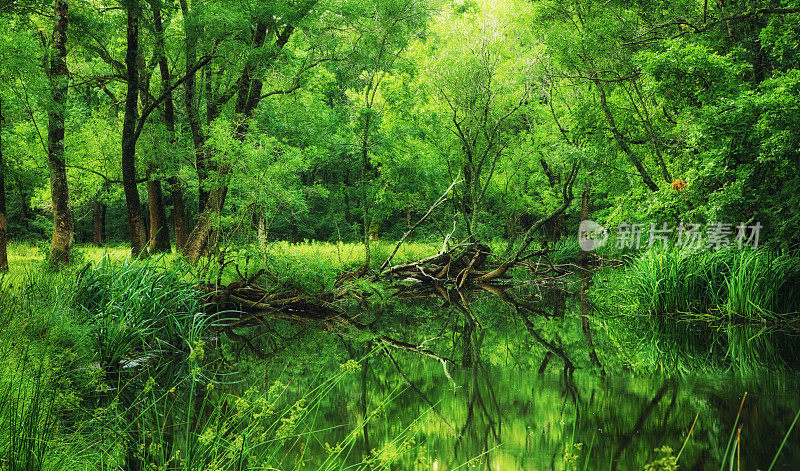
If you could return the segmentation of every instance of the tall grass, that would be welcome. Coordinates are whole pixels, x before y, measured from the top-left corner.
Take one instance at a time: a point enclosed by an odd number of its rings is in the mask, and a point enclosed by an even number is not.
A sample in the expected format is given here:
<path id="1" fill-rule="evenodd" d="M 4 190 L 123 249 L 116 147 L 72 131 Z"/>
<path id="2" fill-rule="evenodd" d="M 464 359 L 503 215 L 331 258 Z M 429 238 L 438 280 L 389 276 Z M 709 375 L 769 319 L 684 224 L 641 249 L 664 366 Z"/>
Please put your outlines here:
<path id="1" fill-rule="evenodd" d="M 116 263 L 104 257 L 99 264 L 89 265 L 77 274 L 72 303 L 77 316 L 93 326 L 91 333 L 91 347 L 101 364 L 119 366 L 128 356 L 137 351 L 143 354 L 153 355 L 159 352 L 190 352 L 192 347 L 201 339 L 210 320 L 204 315 L 202 295 L 196 283 L 185 281 L 189 266 L 175 265 L 170 268 L 159 267 L 158 260 L 133 263 Z"/>
<path id="2" fill-rule="evenodd" d="M 227 349 L 214 325 L 221 320 L 204 312 L 203 292 L 187 266 L 158 259 L 139 261 L 114 261 L 107 258 L 59 273 L 48 270 L 32 270 L 0 291 L 0 438 L 0 470 L 86 469 L 239 470 L 272 469 L 388 469 L 400 452 L 385 451 L 371 455 L 355 451 L 364 422 L 370 420 L 372 413 L 347 426 L 349 430 L 344 439 L 326 449 L 320 442 L 318 419 L 324 416 L 331 396 L 343 388 L 347 377 L 362 368 L 355 360 L 336 371 L 320 370 L 312 386 L 302 390 L 277 381 L 269 387 L 244 386 L 241 369 L 224 360 Z M 391 443 L 403 444 L 416 432 L 408 430 L 391 439 Z M 57 327 L 62 321 L 71 325 L 64 330 Z M 69 334 L 71 340 L 65 344 L 60 335 Z"/>
<path id="3" fill-rule="evenodd" d="M 650 250 L 631 260 L 624 282 L 624 290 L 633 309 L 639 312 L 644 312 L 657 316 L 711 312 L 719 306 L 724 298 L 725 275 L 727 270 L 726 258 L 727 254 L 723 252 L 696 252 L 672 248 L 664 250 Z"/>
<path id="4" fill-rule="evenodd" d="M 624 287 L 630 306 L 637 311 L 657 315 L 677 314 L 722 315 L 733 321 L 752 322 L 764 322 L 777 316 L 797 315 L 800 310 L 800 266 L 795 258 L 785 255 L 779 256 L 765 250 L 742 250 L 695 251 L 676 248 L 649 250 L 630 260 Z"/>
<path id="5" fill-rule="evenodd" d="M 0 440 L 0 469 L 11 471 L 37 471 L 43 468 L 49 445 L 55 430 L 55 418 L 53 414 L 54 394 L 44 385 L 43 374 L 44 363 L 40 362 L 33 377 L 27 379 L 25 368 L 17 375 L 11 375 L 0 389 L 0 434 L 7 436 L 8 440 Z"/>
<path id="6" fill-rule="evenodd" d="M 737 317 L 745 321 L 755 319 L 764 322 L 780 323 L 783 318 L 797 318 L 800 308 L 800 264 L 796 258 L 785 255 L 776 256 L 768 252 L 752 251 L 745 251 L 735 255 L 727 281 L 727 298 L 724 309 L 731 318 Z"/>
<path id="7" fill-rule="evenodd" d="M 800 267 L 795 259 L 787 255 L 778 255 L 766 250 L 741 250 L 694 251 L 677 248 L 652 249 L 630 259 L 624 276 L 621 298 L 631 313 L 649 315 L 656 335 L 669 337 L 670 343 L 676 340 L 685 345 L 691 345 L 695 353 L 721 353 L 740 370 L 761 369 L 780 360 L 792 363 L 800 362 L 800 352 L 791 339 L 800 334 Z"/>

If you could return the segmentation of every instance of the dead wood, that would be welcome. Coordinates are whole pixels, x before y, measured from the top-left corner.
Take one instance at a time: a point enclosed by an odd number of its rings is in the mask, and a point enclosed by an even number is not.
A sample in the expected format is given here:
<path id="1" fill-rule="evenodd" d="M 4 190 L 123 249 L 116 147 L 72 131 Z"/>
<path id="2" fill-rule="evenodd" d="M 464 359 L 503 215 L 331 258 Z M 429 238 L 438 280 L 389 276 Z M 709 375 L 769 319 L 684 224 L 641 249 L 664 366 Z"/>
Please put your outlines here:
<path id="1" fill-rule="evenodd" d="M 497 258 L 488 246 L 474 241 L 462 242 L 448 249 L 452 232 L 447 236 L 440 252 L 422 259 L 390 266 L 391 261 L 406 238 L 443 202 L 458 180 L 454 182 L 419 221 L 400 240 L 374 277 L 365 278 L 366 265 L 356 272 L 342 275 L 336 281 L 334 289 L 317 293 L 307 293 L 300 290 L 281 286 L 276 277 L 266 269 L 251 275 L 243 274 L 233 261 L 225 261 L 224 252 L 220 259 L 220 275 L 216 283 L 205 286 L 207 311 L 212 315 L 234 314 L 218 324 L 231 340 L 242 342 L 244 338 L 233 330 L 254 327 L 266 327 L 265 319 L 277 319 L 329 330 L 368 329 L 346 314 L 346 306 L 356 303 L 364 305 L 371 292 L 362 285 L 347 282 L 359 278 L 375 283 L 382 279 L 396 282 L 391 285 L 397 298 L 441 297 L 446 305 L 457 307 L 471 325 L 480 327 L 480 323 L 469 308 L 466 295 L 473 291 L 484 291 L 499 295 L 516 309 L 535 313 L 536 309 L 507 297 L 501 289 L 510 285 L 500 281 L 511 279 L 510 270 L 516 267 L 527 267 L 539 282 L 554 281 L 572 272 L 566 265 L 554 265 L 547 257 L 551 250 L 547 248 L 530 252 L 528 248 L 540 228 L 547 222 L 565 211 L 573 199 L 572 189 L 579 168 L 575 163 L 568 175 L 562 189 L 563 202 L 557 209 L 537 221 L 528 229 L 511 258 Z M 446 361 L 429 351 L 383 337 L 384 345 Z M 222 271 L 232 262 L 240 279 L 225 286 L 221 283 Z M 257 281 L 264 275 L 270 276 L 272 287 L 261 286 Z M 557 348 L 550 348 L 572 369 L 571 364 Z M 529 261 L 533 257 L 542 257 L 536 264 Z M 248 340 L 245 345 L 253 349 Z"/>

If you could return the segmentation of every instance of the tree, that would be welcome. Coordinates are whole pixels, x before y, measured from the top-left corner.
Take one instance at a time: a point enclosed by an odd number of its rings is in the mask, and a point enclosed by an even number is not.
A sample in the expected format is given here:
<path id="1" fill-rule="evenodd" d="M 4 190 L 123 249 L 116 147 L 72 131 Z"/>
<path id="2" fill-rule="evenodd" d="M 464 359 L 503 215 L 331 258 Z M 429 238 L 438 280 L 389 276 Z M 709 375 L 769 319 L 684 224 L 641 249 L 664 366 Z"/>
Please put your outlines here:
<path id="1" fill-rule="evenodd" d="M 126 2 L 127 36 L 126 44 L 125 75 L 127 86 L 125 106 L 125 114 L 122 132 L 122 164 L 123 184 L 127 208 L 127 217 L 133 255 L 141 255 L 146 249 L 147 239 L 137 186 L 136 169 L 136 145 L 151 113 L 167 100 L 171 103 L 171 91 L 186 82 L 191 82 L 198 71 L 212 60 L 212 56 L 206 56 L 187 68 L 186 75 L 165 88 L 159 96 L 150 98 L 148 86 L 149 79 L 143 87 L 140 78 L 140 69 L 139 29 L 142 10 L 140 0 L 131 0 Z M 155 213 L 155 234 L 159 240 L 152 245 L 162 251 L 168 243 L 168 233 L 159 183 L 150 185 L 150 205 Z M 139 94 L 144 93 L 143 108 L 139 114 Z"/>
<path id="2" fill-rule="evenodd" d="M 68 82 L 67 55 L 66 47 L 68 22 L 68 0 L 56 0 L 55 5 L 49 75 L 52 93 L 52 102 L 49 114 L 48 135 L 48 164 L 50 176 L 53 219 L 53 232 L 50 253 L 51 264 L 65 265 L 69 262 L 70 252 L 74 237 L 73 233 L 74 225 L 72 210 L 70 205 L 64 152 L 65 122 Z"/>
<path id="3" fill-rule="evenodd" d="M 205 140 L 199 117 L 198 102 L 196 95 L 196 82 L 194 74 L 188 74 L 194 68 L 197 61 L 197 45 L 199 40 L 200 28 L 198 17 L 199 13 L 196 8 L 190 10 L 187 0 L 180 0 L 180 6 L 182 14 L 185 38 L 185 47 L 184 51 L 187 79 L 184 85 L 184 104 L 193 142 L 195 157 L 195 165 L 198 178 L 198 205 L 200 214 L 204 212 L 208 196 L 207 181 L 208 177 L 207 162 L 204 146 Z M 212 116 L 208 116 L 209 122 L 213 120 Z M 214 105 L 219 109 L 220 105 Z"/>
<path id="4" fill-rule="evenodd" d="M 8 270 L 7 246 L 8 234 L 8 223 L 6 207 L 6 194 L 5 175 L 6 171 L 3 156 L 3 147 L 2 134 L 4 121 L 2 111 L 2 95 L 0 95 L 0 272 L 4 272 Z"/>
<path id="5" fill-rule="evenodd" d="M 309 0 L 298 4 L 279 19 L 282 23 L 278 23 L 273 11 L 264 11 L 261 17 L 256 19 L 252 29 L 250 43 L 253 48 L 264 51 L 266 56 L 260 64 L 250 58 L 246 61 L 234 88 L 236 97 L 232 134 L 234 138 L 243 141 L 247 135 L 251 118 L 263 96 L 263 82 L 256 74 L 257 67 L 266 68 L 270 66 L 277 60 L 279 52 L 285 47 L 298 25 L 317 4 L 317 0 Z M 220 215 L 224 206 L 228 190 L 228 179 L 232 177 L 230 163 L 222 162 L 214 168 L 217 178 L 216 187 L 211 190 L 196 224 L 187 239 L 183 252 L 191 262 L 195 262 L 204 252 L 211 241 L 214 230 L 215 221 Z M 204 151 L 200 146 L 202 139 L 195 139 L 195 151 L 197 156 Z M 221 104 L 233 97 L 232 93 L 221 97 Z M 207 154 L 202 157 L 208 159 Z"/>
<path id="6" fill-rule="evenodd" d="M 378 173 L 370 159 L 373 135 L 379 131 L 384 106 L 378 109 L 380 94 L 384 81 L 392 71 L 413 38 L 425 27 L 428 19 L 428 7 L 424 3 L 411 0 L 380 1 L 380 8 L 376 8 L 373 16 L 364 18 L 365 25 L 358 27 L 362 32 L 364 44 L 355 59 L 348 64 L 350 68 L 349 73 L 356 77 L 354 104 L 358 105 L 358 113 L 356 126 L 359 130 L 358 143 L 360 159 L 363 219 L 363 240 L 365 251 L 365 261 L 361 271 L 366 272 L 370 262 L 370 238 L 377 235 L 377 227 L 381 217 L 373 212 L 374 203 L 378 189 L 371 186 Z"/>
<path id="7" fill-rule="evenodd" d="M 449 147 L 460 149 L 450 161 L 451 173 L 460 172 L 464 181 L 459 195 L 460 207 L 468 235 L 472 238 L 479 212 L 483 209 L 487 191 L 495 171 L 509 143 L 509 136 L 505 128 L 529 97 L 528 64 L 517 40 L 518 34 L 508 20 L 498 12 L 489 10 L 481 13 L 467 12 L 455 16 L 459 19 L 440 26 L 443 45 L 433 59 L 433 86 L 446 104 L 440 111 L 455 142 Z M 463 42 L 465 37 L 470 39 L 466 47 Z"/>
<path id="8" fill-rule="evenodd" d="M 127 87 L 124 119 L 122 133 L 122 151 L 121 155 L 122 165 L 123 186 L 127 208 L 127 219 L 131 241 L 132 255 L 138 256 L 146 252 L 146 236 L 137 183 L 135 162 L 136 158 L 136 130 L 138 118 L 139 80 L 139 25 L 140 9 L 139 0 L 128 0 L 126 8 L 127 20 L 127 49 L 125 62 Z"/>
<path id="9" fill-rule="evenodd" d="M 164 120 L 169 136 L 170 150 L 174 152 L 175 136 L 175 124 L 174 107 L 170 83 L 170 75 L 165 48 L 164 31 L 160 1 L 150 0 L 150 4 L 153 14 L 154 29 L 156 37 L 154 54 L 157 59 L 163 90 L 165 94 L 164 103 Z M 147 186 L 149 214 L 150 218 L 150 243 L 148 249 L 150 253 L 171 251 L 167 219 L 164 206 L 161 180 L 149 175 Z M 171 187 L 173 199 L 176 203 L 173 207 L 173 218 L 176 244 L 180 250 L 185 241 L 187 224 L 182 191 L 176 177 L 173 175 Z"/>

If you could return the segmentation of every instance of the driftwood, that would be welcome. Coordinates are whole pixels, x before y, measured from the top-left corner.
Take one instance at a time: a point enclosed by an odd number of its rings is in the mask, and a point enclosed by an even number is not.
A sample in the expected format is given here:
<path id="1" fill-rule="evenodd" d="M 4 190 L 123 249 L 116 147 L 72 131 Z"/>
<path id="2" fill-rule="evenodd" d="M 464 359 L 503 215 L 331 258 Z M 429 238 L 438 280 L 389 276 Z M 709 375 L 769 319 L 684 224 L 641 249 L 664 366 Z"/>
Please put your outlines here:
<path id="1" fill-rule="evenodd" d="M 381 275 L 388 279 L 427 283 L 451 284 L 455 283 L 461 288 L 468 280 L 487 273 L 485 264 L 491 252 L 488 246 L 477 244 L 460 245 L 448 252 L 438 254 L 434 256 L 413 262 L 409 262 L 391 267 L 383 271 Z"/>
<path id="2" fill-rule="evenodd" d="M 574 163 L 562 189 L 562 204 L 549 214 L 532 224 L 520 241 L 511 257 L 490 268 L 485 265 L 491 252 L 488 247 L 479 243 L 461 244 L 448 251 L 447 242 L 452 234 L 448 235 L 439 254 L 414 262 L 410 262 L 386 268 L 408 234 L 415 228 L 440 204 L 456 182 L 451 185 L 442 197 L 437 201 L 420 221 L 403 237 L 379 271 L 379 276 L 421 283 L 456 284 L 460 289 L 467 285 L 475 285 L 486 284 L 509 278 L 508 272 L 516 266 L 525 265 L 527 260 L 535 256 L 543 256 L 549 253 L 547 249 L 530 253 L 528 249 L 539 230 L 548 222 L 566 211 L 574 197 L 573 188 L 579 169 L 579 164 Z"/>

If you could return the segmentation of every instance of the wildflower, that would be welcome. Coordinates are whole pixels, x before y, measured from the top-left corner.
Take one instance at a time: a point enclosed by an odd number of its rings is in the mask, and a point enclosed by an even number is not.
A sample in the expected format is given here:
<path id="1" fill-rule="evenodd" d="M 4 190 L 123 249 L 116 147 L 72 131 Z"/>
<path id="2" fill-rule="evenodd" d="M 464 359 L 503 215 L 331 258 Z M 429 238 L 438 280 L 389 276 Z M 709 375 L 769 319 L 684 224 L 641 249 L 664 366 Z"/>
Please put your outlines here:
<path id="1" fill-rule="evenodd" d="M 340 364 L 340 371 L 344 372 L 345 373 L 351 373 L 355 372 L 360 371 L 361 368 L 359 364 L 355 360 L 350 359 L 346 363 L 342 364 Z"/>
<path id="2" fill-rule="evenodd" d="M 143 389 L 143 393 L 146 394 L 151 391 L 155 384 L 155 380 L 153 377 L 149 377 Z"/>

